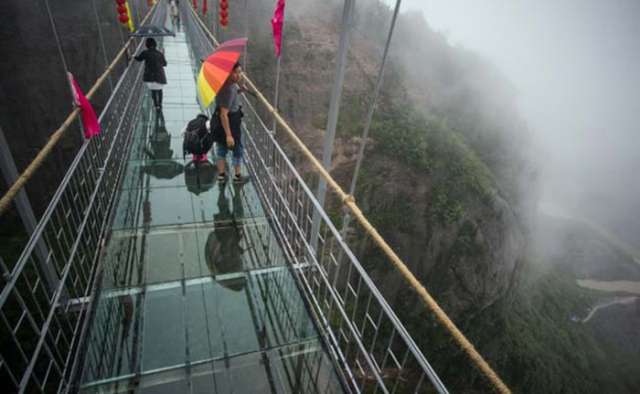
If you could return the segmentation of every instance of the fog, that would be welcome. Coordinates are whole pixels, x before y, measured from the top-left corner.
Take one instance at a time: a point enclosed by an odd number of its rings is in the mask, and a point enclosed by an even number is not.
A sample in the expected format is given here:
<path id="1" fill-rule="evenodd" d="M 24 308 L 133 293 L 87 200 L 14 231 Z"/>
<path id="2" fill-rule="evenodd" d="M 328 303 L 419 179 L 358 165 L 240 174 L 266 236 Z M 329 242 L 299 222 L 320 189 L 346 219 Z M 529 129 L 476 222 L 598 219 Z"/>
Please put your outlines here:
<path id="1" fill-rule="evenodd" d="M 640 251 L 640 156 L 640 128 L 636 121 L 640 111 L 640 0 L 599 1 L 595 0 L 568 0 L 557 2 L 487 0 L 480 2 L 464 0 L 404 0 L 402 10 L 420 10 L 431 27 L 445 35 L 450 43 L 476 52 L 498 67 L 517 90 L 517 107 L 533 133 L 540 178 L 541 207 L 544 211 L 587 220 L 616 234 L 620 238 Z"/>

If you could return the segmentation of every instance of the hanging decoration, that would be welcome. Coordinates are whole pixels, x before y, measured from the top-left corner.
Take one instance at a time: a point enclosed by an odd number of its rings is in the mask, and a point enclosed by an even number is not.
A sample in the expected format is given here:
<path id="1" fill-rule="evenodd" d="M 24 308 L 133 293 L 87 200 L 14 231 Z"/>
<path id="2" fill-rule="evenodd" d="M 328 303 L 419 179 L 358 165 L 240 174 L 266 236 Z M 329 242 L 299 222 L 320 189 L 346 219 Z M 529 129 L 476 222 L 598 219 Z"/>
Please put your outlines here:
<path id="1" fill-rule="evenodd" d="M 277 0 L 277 1 L 273 16 L 271 20 L 273 36 L 274 45 L 276 57 L 279 57 L 281 52 L 282 34 L 284 19 L 285 0 Z"/>
<path id="2" fill-rule="evenodd" d="M 198 7 L 197 0 L 194 0 L 192 1 L 194 10 L 196 10 L 197 12 Z"/>
<path id="3" fill-rule="evenodd" d="M 219 22 L 222 27 L 225 28 L 228 26 L 228 15 L 229 17 L 228 8 L 228 0 L 220 0 L 219 13 Z"/>
<path id="4" fill-rule="evenodd" d="M 115 0 L 117 7 L 117 11 L 119 15 L 118 18 L 119 22 L 123 25 L 127 25 L 128 29 L 132 32 L 136 30 L 133 24 L 133 20 L 131 16 L 130 8 L 126 0 Z"/>
<path id="5" fill-rule="evenodd" d="M 206 15 L 208 10 L 208 0 L 203 0 L 203 4 L 202 11 L 203 15 Z"/>
<path id="6" fill-rule="evenodd" d="M 127 24 L 130 31 L 130 32 L 134 32 L 135 31 L 135 27 L 133 23 L 133 20 L 130 7 L 129 8 L 128 2 L 125 2 L 125 6 L 127 11 L 128 18 L 128 22 Z"/>
<path id="7" fill-rule="evenodd" d="M 66 73 L 72 90 L 74 105 L 80 108 L 81 112 L 81 119 L 85 138 L 88 139 L 99 134 L 101 130 L 99 122 L 93 107 L 83 93 L 73 75 L 69 72 Z"/>

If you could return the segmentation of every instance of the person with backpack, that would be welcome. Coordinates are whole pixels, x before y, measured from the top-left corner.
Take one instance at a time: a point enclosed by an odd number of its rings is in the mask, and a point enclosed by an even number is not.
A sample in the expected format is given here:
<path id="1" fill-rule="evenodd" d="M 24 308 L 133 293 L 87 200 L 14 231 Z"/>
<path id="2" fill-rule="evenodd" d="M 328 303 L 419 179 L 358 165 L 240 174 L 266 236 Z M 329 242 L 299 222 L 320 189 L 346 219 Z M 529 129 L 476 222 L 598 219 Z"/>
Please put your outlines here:
<path id="1" fill-rule="evenodd" d="M 187 154 L 193 155 L 193 161 L 196 162 L 205 161 L 207 157 L 207 153 L 211 148 L 214 142 L 212 130 L 211 122 L 207 116 L 203 114 L 198 114 L 191 122 L 190 120 L 183 131 L 183 158 Z"/>
<path id="2" fill-rule="evenodd" d="M 167 63 L 163 53 L 157 50 L 157 44 L 154 38 L 148 37 L 145 42 L 146 49 L 133 58 L 137 61 L 144 61 L 144 69 L 143 80 L 151 91 L 154 106 L 157 112 L 160 112 L 162 107 L 163 86 L 167 83 L 164 67 L 166 67 Z"/>
<path id="3" fill-rule="evenodd" d="M 243 115 L 241 107 L 239 94 L 243 91 L 239 85 L 242 75 L 242 68 L 240 63 L 236 63 L 233 67 L 232 71 L 227 80 L 216 96 L 215 101 L 215 111 L 214 115 L 219 119 L 216 126 L 217 130 L 214 132 L 217 145 L 216 151 L 218 159 L 217 163 L 218 171 L 218 182 L 226 182 L 226 157 L 230 149 L 233 153 L 232 163 L 235 171 L 234 182 L 242 183 L 244 179 L 241 174 L 241 165 L 243 158 L 243 148 L 241 130 L 241 122 Z"/>

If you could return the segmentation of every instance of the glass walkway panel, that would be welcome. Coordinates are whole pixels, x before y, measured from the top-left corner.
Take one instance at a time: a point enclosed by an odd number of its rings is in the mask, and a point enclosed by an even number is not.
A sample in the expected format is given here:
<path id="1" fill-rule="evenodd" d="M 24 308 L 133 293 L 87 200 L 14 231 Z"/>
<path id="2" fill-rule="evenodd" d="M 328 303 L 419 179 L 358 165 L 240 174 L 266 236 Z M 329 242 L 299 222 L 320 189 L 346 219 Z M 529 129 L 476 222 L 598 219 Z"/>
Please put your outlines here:
<path id="1" fill-rule="evenodd" d="M 147 91 L 134 132 L 130 139 L 131 147 L 104 253 L 100 258 L 101 274 L 92 323 L 88 331 L 80 391 L 86 393 L 117 392 L 172 393 L 232 393 L 267 392 L 325 393 L 342 392 L 341 384 L 303 299 L 251 181 L 241 184 L 217 183 L 214 159 L 196 164 L 182 154 L 182 128 L 201 111 L 196 102 L 193 65 L 184 33 L 178 32 L 175 37 L 164 38 L 162 44 L 168 64 L 162 114 L 156 113 Z"/>

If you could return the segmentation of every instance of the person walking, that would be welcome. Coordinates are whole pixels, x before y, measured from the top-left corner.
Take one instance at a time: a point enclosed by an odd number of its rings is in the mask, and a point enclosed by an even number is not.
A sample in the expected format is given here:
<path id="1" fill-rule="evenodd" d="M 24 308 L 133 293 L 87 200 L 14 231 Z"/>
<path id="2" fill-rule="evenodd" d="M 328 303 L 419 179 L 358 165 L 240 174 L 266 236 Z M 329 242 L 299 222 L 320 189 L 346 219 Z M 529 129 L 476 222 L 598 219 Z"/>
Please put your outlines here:
<path id="1" fill-rule="evenodd" d="M 143 80 L 151 92 L 154 105 L 156 111 L 160 112 L 162 108 L 162 91 L 163 87 L 167 82 L 164 69 L 167 65 L 167 63 L 163 53 L 157 49 L 157 44 L 155 39 L 151 37 L 148 37 L 145 42 L 146 49 L 133 58 L 137 61 L 144 61 L 144 69 Z"/>
<path id="2" fill-rule="evenodd" d="M 180 29 L 180 23 L 178 6 L 176 0 L 171 0 L 169 7 L 170 15 L 172 23 L 174 30 L 179 31 Z"/>
<path id="3" fill-rule="evenodd" d="M 234 182 L 243 182 L 241 171 L 241 165 L 243 158 L 243 148 L 241 130 L 241 120 L 243 116 L 241 107 L 239 94 L 246 89 L 241 89 L 239 84 L 242 77 L 242 68 L 240 64 L 236 62 L 229 77 L 215 98 L 215 112 L 214 116 L 219 116 L 219 126 L 223 131 L 214 134 L 219 136 L 216 141 L 217 145 L 217 152 L 218 181 L 222 182 L 226 182 L 226 158 L 229 151 L 233 152 L 232 163 L 235 171 Z"/>

